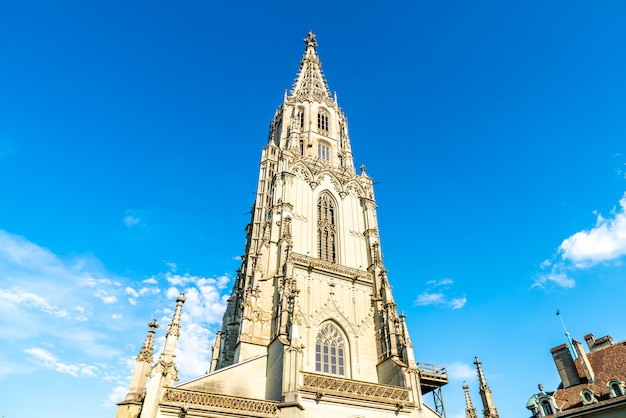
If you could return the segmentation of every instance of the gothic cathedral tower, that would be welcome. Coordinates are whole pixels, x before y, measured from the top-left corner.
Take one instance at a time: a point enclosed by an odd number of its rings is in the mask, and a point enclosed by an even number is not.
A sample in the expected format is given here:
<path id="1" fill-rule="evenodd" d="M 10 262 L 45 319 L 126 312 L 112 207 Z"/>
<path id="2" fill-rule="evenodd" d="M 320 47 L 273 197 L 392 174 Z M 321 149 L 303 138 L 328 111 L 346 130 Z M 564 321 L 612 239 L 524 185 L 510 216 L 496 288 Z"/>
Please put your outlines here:
<path id="1" fill-rule="evenodd" d="M 262 152 L 257 194 L 252 211 L 252 219 L 246 230 L 246 248 L 224 316 L 222 328 L 216 335 L 210 373 L 174 387 L 164 376 L 163 367 L 159 361 L 153 366 L 150 381 L 144 388 L 136 387 L 141 378 L 133 379 L 133 388 L 118 410 L 118 418 L 134 417 L 149 418 L 170 416 L 213 417 L 228 415 L 263 417 L 385 417 L 439 417 L 442 411 L 435 395 L 435 410 L 424 404 L 422 396 L 430 391 L 436 393 L 448 381 L 444 368 L 417 364 L 404 317 L 398 314 L 382 259 L 372 179 L 361 166 L 360 175 L 355 171 L 346 118 L 335 97 L 331 96 L 322 73 L 315 36 L 309 31 L 299 73 L 291 90 L 277 110 L 270 125 L 268 142 Z M 181 295 L 177 308 L 185 301 Z"/>

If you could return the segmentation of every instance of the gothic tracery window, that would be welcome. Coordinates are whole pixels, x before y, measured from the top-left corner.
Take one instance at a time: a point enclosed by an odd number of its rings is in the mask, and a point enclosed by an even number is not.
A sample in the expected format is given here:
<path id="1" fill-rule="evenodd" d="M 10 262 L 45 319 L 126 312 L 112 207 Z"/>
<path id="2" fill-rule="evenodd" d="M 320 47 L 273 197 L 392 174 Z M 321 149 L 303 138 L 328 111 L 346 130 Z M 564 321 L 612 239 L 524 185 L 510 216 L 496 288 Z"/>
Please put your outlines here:
<path id="1" fill-rule="evenodd" d="M 326 161 L 330 161 L 330 146 L 325 143 L 321 142 L 318 145 L 318 157 L 322 160 Z"/>
<path id="2" fill-rule="evenodd" d="M 328 135 L 329 131 L 329 117 L 327 112 L 323 110 L 320 110 L 318 114 L 318 131 L 319 133 L 324 135 Z"/>
<path id="3" fill-rule="evenodd" d="M 328 322 L 321 327 L 316 337 L 315 366 L 317 372 L 341 376 L 345 376 L 346 358 L 346 344 L 344 336 L 334 324 Z"/>
<path id="4" fill-rule="evenodd" d="M 336 262 L 337 233 L 336 230 L 336 212 L 334 200 L 332 198 L 328 193 L 322 193 L 318 200 L 317 213 L 318 223 L 318 258 L 328 261 Z"/>

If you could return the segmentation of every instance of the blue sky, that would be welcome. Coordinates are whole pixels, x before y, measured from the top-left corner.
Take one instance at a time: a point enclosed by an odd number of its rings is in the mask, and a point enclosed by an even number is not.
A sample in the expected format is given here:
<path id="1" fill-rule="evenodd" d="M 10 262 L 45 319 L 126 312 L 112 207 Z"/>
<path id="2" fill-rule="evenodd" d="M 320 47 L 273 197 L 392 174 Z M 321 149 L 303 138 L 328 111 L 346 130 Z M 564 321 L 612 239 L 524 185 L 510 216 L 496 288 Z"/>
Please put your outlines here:
<path id="1" fill-rule="evenodd" d="M 365 164 L 376 185 L 382 248 L 399 309 L 406 313 L 418 361 L 447 365 L 451 380 L 443 392 L 449 418 L 463 417 L 463 380 L 467 380 L 476 407 L 481 408 L 473 362 L 479 355 L 501 416 L 526 418 L 525 402 L 539 383 L 552 390 L 560 383 L 548 349 L 566 341 L 555 310 L 560 309 L 572 336 L 579 339 L 589 332 L 625 340 L 626 330 L 619 318 L 625 294 L 626 216 L 626 53 L 626 5 L 622 2 L 536 1 L 512 2 L 337 2 L 293 3 L 169 1 L 104 2 L 26 1 L 3 3 L 0 20 L 0 241 L 0 414 L 8 418 L 34 417 L 44 403 L 50 417 L 113 417 L 116 402 L 127 391 L 133 363 L 153 317 L 168 322 L 178 290 L 187 294 L 178 362 L 183 380 L 206 370 L 211 345 L 244 245 L 244 230 L 255 191 L 259 159 L 272 115 L 295 78 L 308 29 L 316 32 L 325 75 L 348 117 L 356 165 Z"/>

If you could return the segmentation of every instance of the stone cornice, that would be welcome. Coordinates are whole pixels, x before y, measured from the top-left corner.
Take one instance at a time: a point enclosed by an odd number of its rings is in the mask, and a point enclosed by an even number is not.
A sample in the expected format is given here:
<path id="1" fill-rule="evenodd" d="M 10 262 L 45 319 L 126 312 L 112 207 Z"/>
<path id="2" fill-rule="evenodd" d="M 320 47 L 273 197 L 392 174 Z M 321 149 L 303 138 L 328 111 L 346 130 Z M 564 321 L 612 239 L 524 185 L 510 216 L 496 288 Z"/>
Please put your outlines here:
<path id="1" fill-rule="evenodd" d="M 343 278 L 362 282 L 370 284 L 372 281 L 372 275 L 366 271 L 348 267 L 338 264 L 323 260 L 292 252 L 287 258 L 287 262 L 311 270 L 321 271 L 333 274 Z"/>

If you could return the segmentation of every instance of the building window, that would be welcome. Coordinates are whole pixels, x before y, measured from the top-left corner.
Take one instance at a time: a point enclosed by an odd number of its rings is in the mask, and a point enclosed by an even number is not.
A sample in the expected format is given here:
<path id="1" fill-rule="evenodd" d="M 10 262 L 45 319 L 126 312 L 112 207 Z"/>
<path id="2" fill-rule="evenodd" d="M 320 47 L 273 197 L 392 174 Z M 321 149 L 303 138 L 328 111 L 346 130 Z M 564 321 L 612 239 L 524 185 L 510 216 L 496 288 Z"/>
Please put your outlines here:
<path id="1" fill-rule="evenodd" d="M 542 410 L 543 416 L 548 416 L 553 414 L 554 413 L 549 401 L 547 400 L 542 400 L 540 404 Z"/>
<path id="2" fill-rule="evenodd" d="M 587 405 L 595 403 L 599 402 L 598 401 L 592 391 L 588 389 L 585 389 L 581 390 L 580 395 L 581 396 L 583 405 Z"/>
<path id="3" fill-rule="evenodd" d="M 304 128 L 305 121 L 304 116 L 304 109 L 303 107 L 299 107 L 298 110 L 298 116 L 300 129 L 303 130 Z"/>
<path id="4" fill-rule="evenodd" d="M 318 131 L 319 133 L 324 135 L 328 135 L 329 131 L 329 117 L 327 113 L 323 110 L 319 110 L 321 111 L 318 114 Z"/>
<path id="5" fill-rule="evenodd" d="M 318 157 L 322 160 L 326 161 L 330 161 L 330 146 L 324 143 L 319 143 L 318 146 Z"/>
<path id="6" fill-rule="evenodd" d="M 336 234 L 336 210 L 334 201 L 329 193 L 323 193 L 318 200 L 317 214 L 318 220 L 318 258 L 328 261 L 336 262 Z"/>
<path id="7" fill-rule="evenodd" d="M 345 376 L 346 354 L 346 345 L 344 336 L 334 324 L 330 323 L 326 323 L 320 329 L 317 335 L 316 340 L 315 363 L 316 371 L 322 373 L 340 376 Z"/>
<path id="8" fill-rule="evenodd" d="M 607 384 L 610 390 L 610 398 L 612 398 L 622 396 L 626 393 L 626 389 L 624 383 L 624 382 L 618 380 L 612 379 Z"/>

